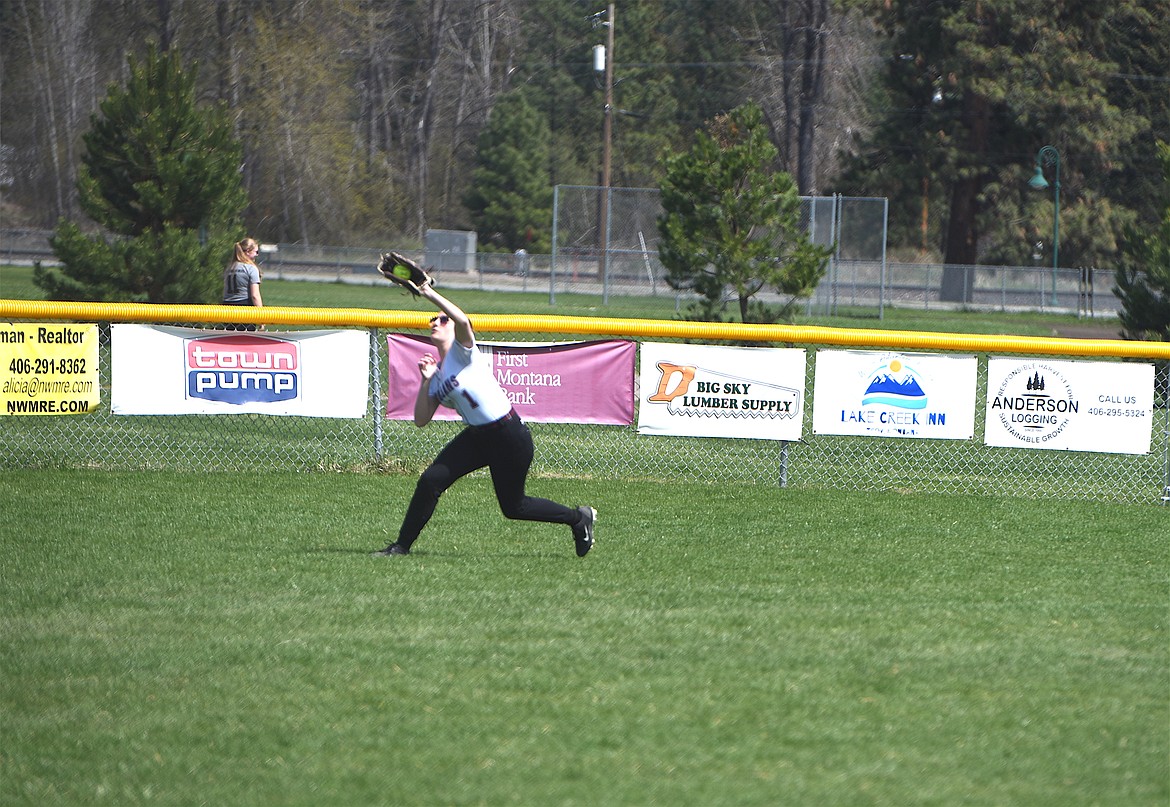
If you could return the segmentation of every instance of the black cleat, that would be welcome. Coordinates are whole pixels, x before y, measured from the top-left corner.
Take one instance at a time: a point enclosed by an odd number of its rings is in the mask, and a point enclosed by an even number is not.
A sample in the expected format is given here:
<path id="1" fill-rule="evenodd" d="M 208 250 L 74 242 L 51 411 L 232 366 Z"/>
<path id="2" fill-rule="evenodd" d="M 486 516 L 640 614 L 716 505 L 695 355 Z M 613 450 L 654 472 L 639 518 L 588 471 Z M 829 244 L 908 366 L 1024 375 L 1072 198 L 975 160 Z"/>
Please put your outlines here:
<path id="1" fill-rule="evenodd" d="M 596 512 L 594 508 L 586 506 L 581 506 L 577 508 L 582 518 L 580 523 L 572 527 L 577 557 L 584 557 L 594 545 L 594 526 L 596 519 Z"/>
<path id="2" fill-rule="evenodd" d="M 395 542 L 381 550 L 371 553 L 371 557 L 384 557 L 405 555 L 409 555 L 409 549 L 399 543 Z"/>

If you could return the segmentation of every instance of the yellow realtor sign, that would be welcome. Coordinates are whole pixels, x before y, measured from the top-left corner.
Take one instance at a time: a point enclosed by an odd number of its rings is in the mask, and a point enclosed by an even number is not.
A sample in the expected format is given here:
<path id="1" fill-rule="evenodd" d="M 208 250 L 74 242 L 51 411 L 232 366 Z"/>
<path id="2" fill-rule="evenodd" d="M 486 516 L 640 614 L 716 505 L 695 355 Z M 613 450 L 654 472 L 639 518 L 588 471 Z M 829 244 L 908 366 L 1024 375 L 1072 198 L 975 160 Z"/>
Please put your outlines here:
<path id="1" fill-rule="evenodd" d="M 0 323 L 0 413 L 11 415 L 60 415 L 83 414 L 95 410 L 100 402 L 100 386 L 98 370 L 98 330 L 95 324 L 24 323 Z"/>

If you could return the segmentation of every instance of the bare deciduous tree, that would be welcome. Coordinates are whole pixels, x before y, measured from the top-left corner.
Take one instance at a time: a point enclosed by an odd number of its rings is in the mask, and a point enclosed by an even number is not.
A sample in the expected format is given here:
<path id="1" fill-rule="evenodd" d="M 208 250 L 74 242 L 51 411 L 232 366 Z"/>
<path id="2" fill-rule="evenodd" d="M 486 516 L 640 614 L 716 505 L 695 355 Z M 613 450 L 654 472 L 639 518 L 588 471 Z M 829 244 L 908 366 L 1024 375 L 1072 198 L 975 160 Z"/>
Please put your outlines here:
<path id="1" fill-rule="evenodd" d="M 847 7 L 832 0 L 766 0 L 747 4 L 750 11 L 743 35 L 751 37 L 759 66 L 752 85 L 768 117 L 780 154 L 781 165 L 795 176 L 800 193 L 813 196 L 835 167 L 834 153 L 842 144 L 838 135 L 842 129 L 857 129 L 864 107 L 859 89 L 857 55 L 868 52 L 872 38 Z M 827 138 L 821 136 L 826 130 L 835 134 Z"/>
<path id="2" fill-rule="evenodd" d="M 16 104 L 28 110 L 29 115 L 20 122 L 24 131 L 16 133 L 21 142 L 15 145 L 19 161 L 29 166 L 30 171 L 23 175 L 28 184 L 26 190 L 45 203 L 44 214 L 38 224 L 50 227 L 58 218 L 76 216 L 79 210 L 74 185 L 77 173 L 78 143 L 96 102 L 95 74 L 96 70 L 90 26 L 95 0 L 59 3 L 48 0 L 20 0 L 15 9 L 24 51 L 10 54 L 9 58 L 25 58 L 24 85 L 13 99 L 11 86 L 7 91 L 6 108 Z M 47 156 L 48 160 L 35 158 L 38 151 Z M 6 115 L 6 128 L 15 120 Z"/>

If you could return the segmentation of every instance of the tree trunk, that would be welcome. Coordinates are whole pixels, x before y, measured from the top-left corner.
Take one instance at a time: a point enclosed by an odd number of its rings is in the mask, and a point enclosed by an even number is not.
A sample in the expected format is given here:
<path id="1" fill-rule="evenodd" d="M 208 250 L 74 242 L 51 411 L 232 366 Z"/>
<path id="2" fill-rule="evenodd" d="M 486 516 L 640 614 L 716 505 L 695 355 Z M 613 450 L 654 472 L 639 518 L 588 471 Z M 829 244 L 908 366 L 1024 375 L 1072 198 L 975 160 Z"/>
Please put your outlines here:
<path id="1" fill-rule="evenodd" d="M 967 303 L 972 301 L 973 294 L 974 271 L 973 266 L 977 259 L 977 234 L 974 225 L 977 203 L 978 184 L 976 178 L 959 179 L 952 185 L 950 212 L 947 230 L 946 246 L 940 294 L 942 301 Z"/>
<path id="2" fill-rule="evenodd" d="M 804 61 L 801 72 L 801 83 L 798 132 L 797 171 L 796 176 L 798 192 L 803 195 L 810 195 L 816 192 L 815 163 L 816 108 L 823 98 L 824 78 L 824 66 L 827 32 L 828 0 L 810 0 L 808 4 L 808 17 L 803 35 Z"/>
<path id="3" fill-rule="evenodd" d="M 768 0 L 758 18 L 754 17 L 753 35 L 764 55 L 765 85 L 759 93 L 772 98 L 763 102 L 778 151 L 780 166 L 796 178 L 799 194 L 816 192 L 816 129 L 818 108 L 824 100 L 825 84 L 825 60 L 827 52 L 829 0 Z"/>
<path id="4" fill-rule="evenodd" d="M 986 99 L 970 91 L 965 93 L 962 119 L 967 132 L 966 160 L 952 186 L 950 212 L 948 221 L 944 257 L 944 267 L 939 299 L 949 302 L 970 303 L 973 298 L 975 265 L 978 259 L 978 231 L 979 197 L 987 181 L 986 157 L 988 142 L 990 109 Z"/>

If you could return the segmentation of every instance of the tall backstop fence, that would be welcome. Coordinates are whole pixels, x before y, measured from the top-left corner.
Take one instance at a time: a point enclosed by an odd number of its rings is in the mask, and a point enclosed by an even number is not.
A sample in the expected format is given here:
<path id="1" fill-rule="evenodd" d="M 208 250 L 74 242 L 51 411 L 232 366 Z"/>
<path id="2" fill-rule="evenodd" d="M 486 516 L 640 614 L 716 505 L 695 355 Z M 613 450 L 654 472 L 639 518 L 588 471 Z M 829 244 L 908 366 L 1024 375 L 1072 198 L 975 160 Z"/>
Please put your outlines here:
<path id="1" fill-rule="evenodd" d="M 659 240 L 657 222 L 663 212 L 658 189 L 559 185 L 554 188 L 552 252 L 549 258 L 550 295 L 556 295 L 558 276 L 578 283 L 596 281 L 604 300 L 613 289 L 640 287 L 654 294 L 674 293 L 665 280 L 666 273 L 658 258 Z M 826 310 L 836 307 L 839 267 L 845 267 L 855 297 L 861 282 L 873 284 L 865 290 L 863 305 L 881 308 L 886 270 L 888 202 L 883 198 L 831 196 L 800 197 L 800 226 L 813 243 L 833 249 L 821 290 L 809 303 Z"/>
<path id="2" fill-rule="evenodd" d="M 642 364 L 595 368 L 590 387 L 632 382 L 629 422 L 541 422 L 540 410 L 519 408 L 540 435 L 534 474 L 748 483 L 809 488 L 939 492 L 1165 503 L 1170 497 L 1170 344 L 1119 341 L 965 335 L 796 326 L 543 316 L 472 316 L 481 339 L 502 348 L 602 340 L 630 342 Z M 416 334 L 426 327 L 425 313 L 402 311 L 0 301 L 0 387 L 7 408 L 0 412 L 0 468 L 51 467 L 107 469 L 255 470 L 260 469 L 418 471 L 459 427 L 439 421 L 424 430 L 386 415 L 393 396 L 414 396 L 417 379 L 391 374 L 393 333 Z M 293 340 L 338 334 L 346 339 L 300 355 L 305 365 L 352 365 L 361 381 L 358 402 L 342 387 L 310 390 L 290 374 L 289 389 L 316 409 L 234 414 L 230 403 L 211 413 L 136 414 L 173 372 L 193 371 L 223 338 L 254 340 L 284 350 Z M 93 333 L 95 367 L 70 357 L 66 342 Z M 87 403 L 58 408 L 44 399 L 68 388 L 89 388 Z M 553 383 L 553 376 L 521 372 L 528 359 L 508 361 L 521 384 Z M 655 423 L 689 408 L 692 417 L 681 432 Z M 146 346 L 156 337 L 188 346 L 177 355 Z M 224 331 L 226 325 L 251 322 L 267 328 L 251 335 Z M 58 345 L 45 358 L 28 347 L 40 337 Z M 245 360 L 238 350 L 215 366 L 239 368 Z M 194 380 L 177 397 L 199 397 Z M 565 379 L 565 395 L 586 394 Z M 764 417 L 784 413 L 786 424 Z"/>

